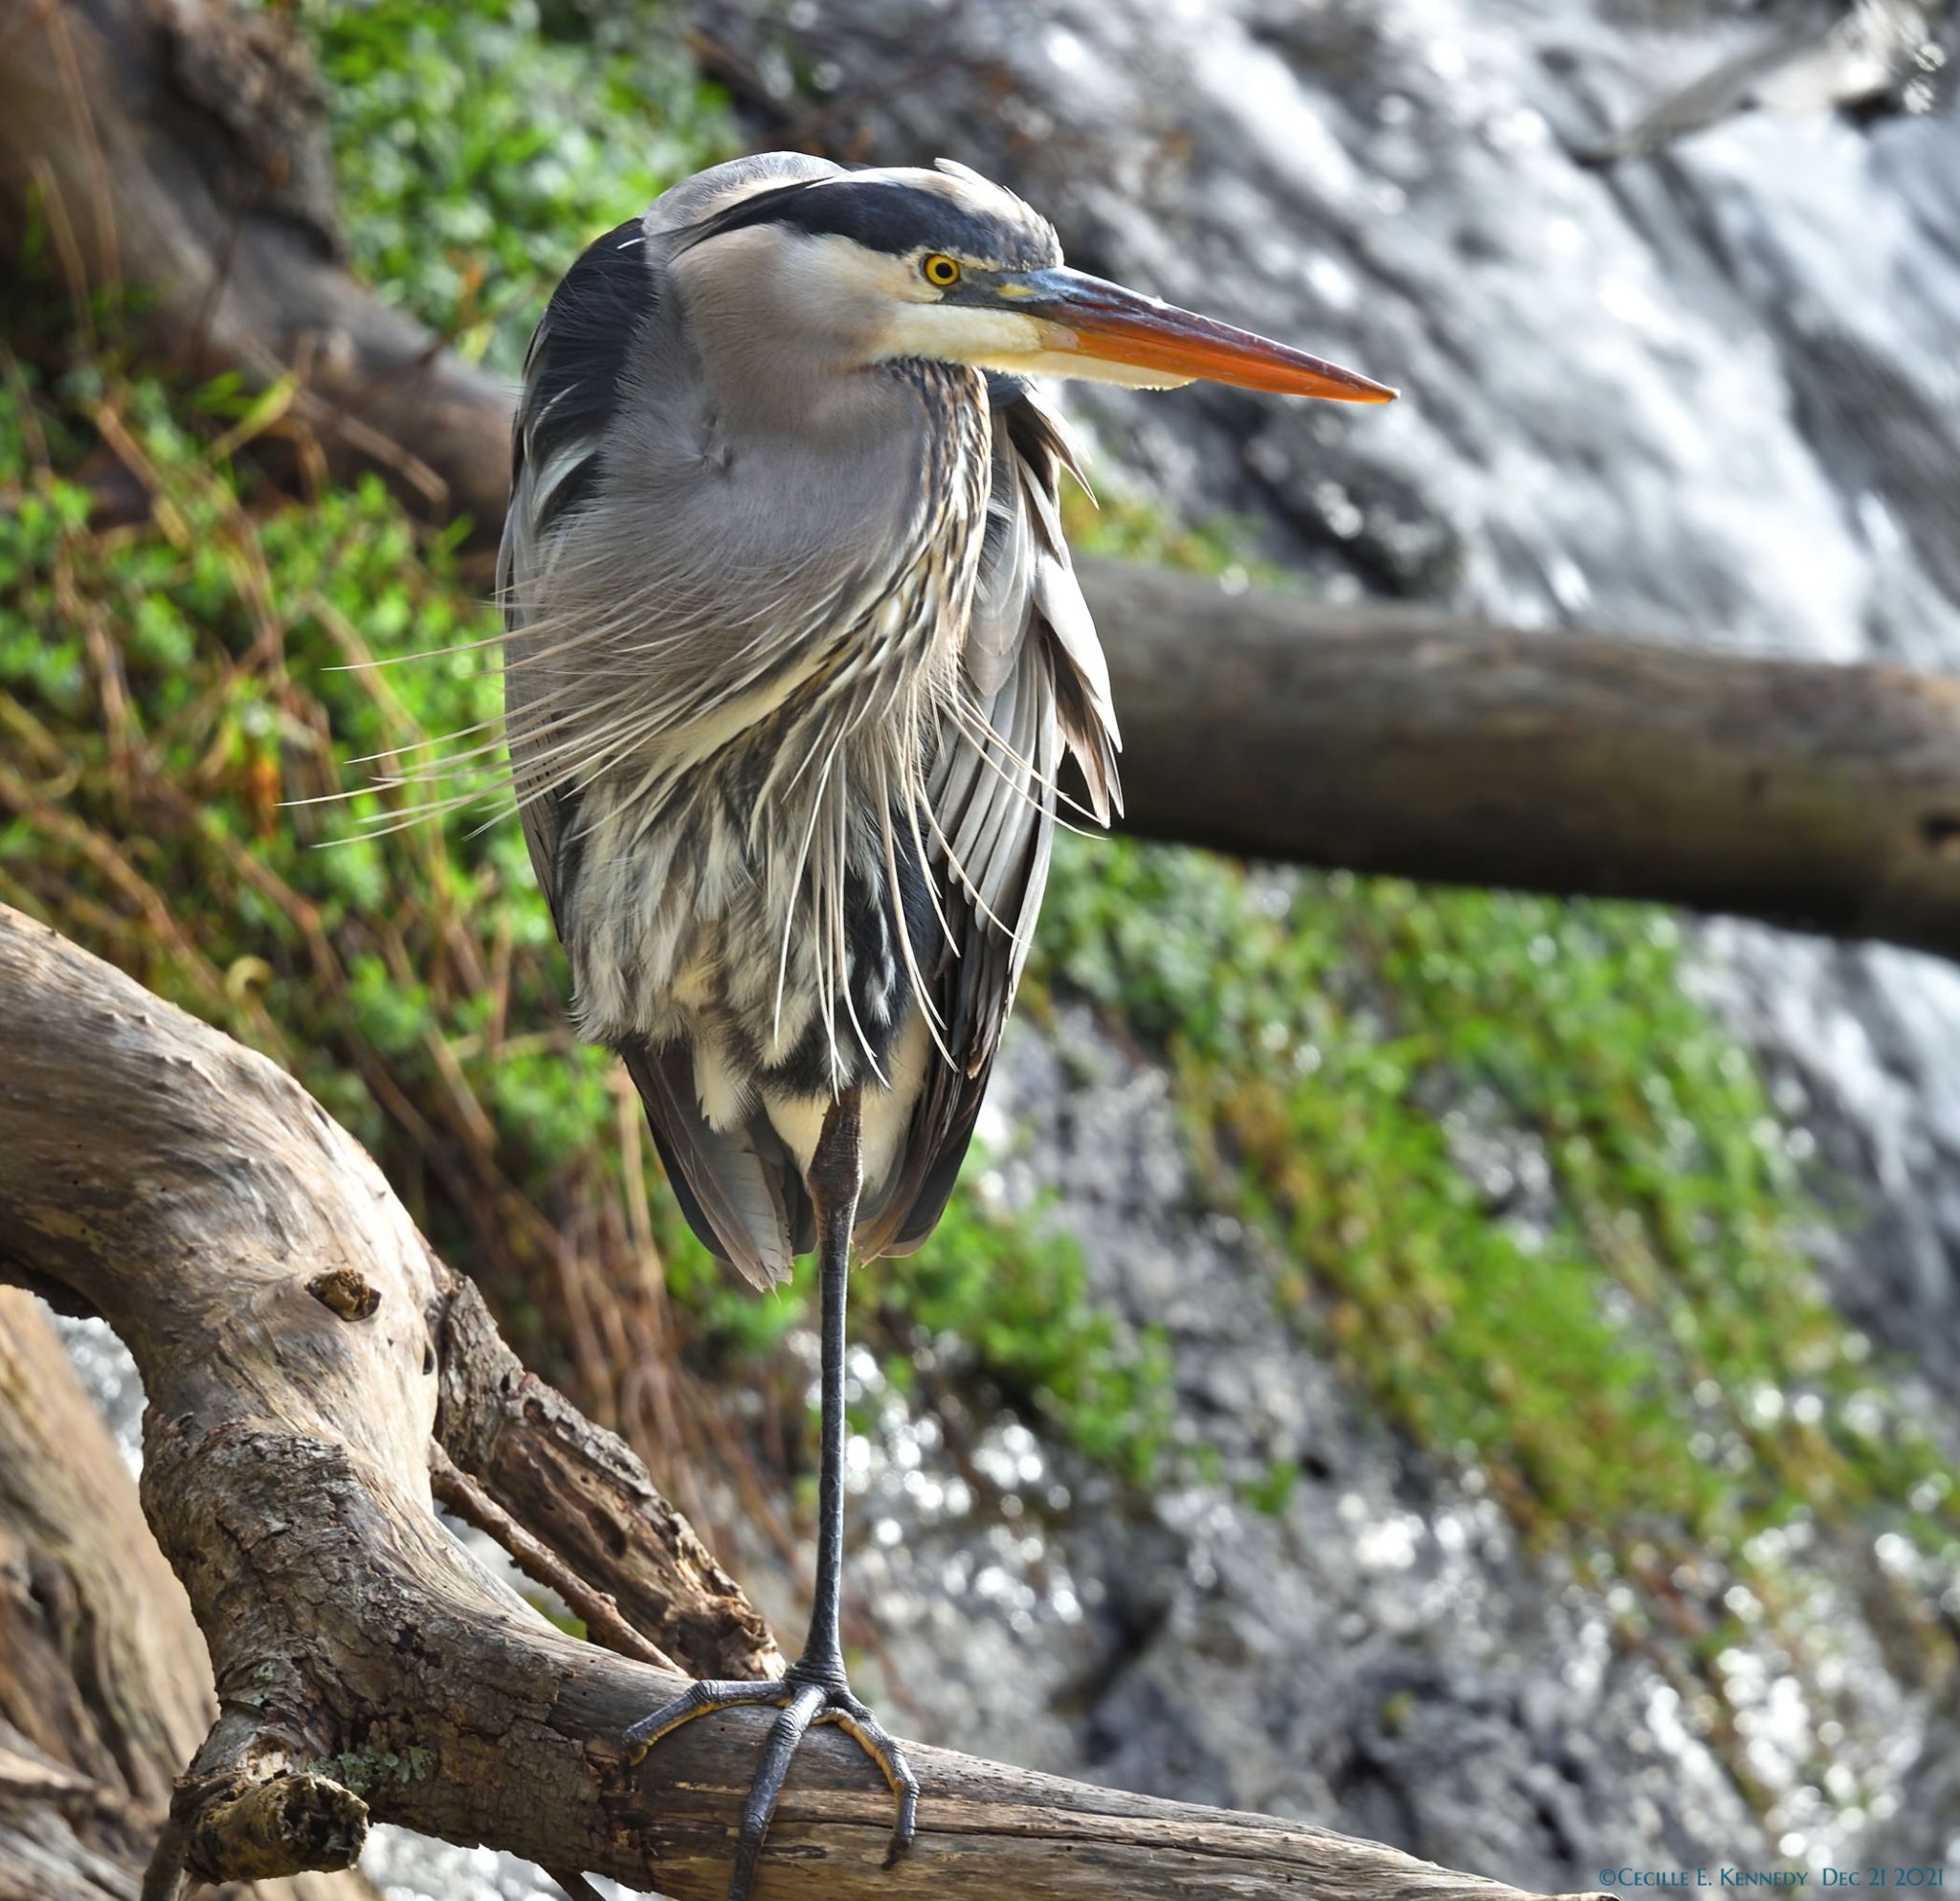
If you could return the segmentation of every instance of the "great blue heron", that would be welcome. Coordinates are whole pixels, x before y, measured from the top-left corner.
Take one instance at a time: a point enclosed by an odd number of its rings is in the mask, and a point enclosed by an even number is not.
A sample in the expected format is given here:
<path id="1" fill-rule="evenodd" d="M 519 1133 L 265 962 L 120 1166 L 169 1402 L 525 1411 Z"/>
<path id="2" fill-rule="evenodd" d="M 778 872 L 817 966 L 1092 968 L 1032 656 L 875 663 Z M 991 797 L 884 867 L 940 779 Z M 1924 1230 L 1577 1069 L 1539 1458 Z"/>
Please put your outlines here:
<path id="1" fill-rule="evenodd" d="M 1065 754 L 1099 819 L 1115 805 L 1117 732 L 1104 664 L 1057 517 L 1067 439 L 1026 378 L 1056 373 L 1159 389 L 1204 377 L 1255 390 L 1374 402 L 1394 392 L 1350 371 L 1065 268 L 1053 227 L 1015 196 L 962 167 L 847 171 L 813 157 L 769 153 L 705 170 L 587 249 L 560 284 L 531 343 L 514 434 L 514 490 L 501 552 L 508 739 L 530 855 L 572 966 L 579 1030 L 620 1052 L 640 1092 L 673 1189 L 702 1241 L 760 1287 L 784 1279 L 799 1251 L 821 1256 L 821 1452 L 814 1608 L 804 1651 L 781 1682 L 701 1683 L 628 1733 L 640 1753 L 694 1715 L 746 1703 L 779 1706 L 742 1821 L 730 1894 L 743 1901 L 790 1758 L 811 1723 L 836 1723 L 876 1760 L 898 1800 L 892 1857 L 910 1842 L 918 1791 L 902 1753 L 849 1689 L 839 1642 L 846 1262 L 917 1248 L 939 1219 L 970 1136 L 1043 890 Z"/>

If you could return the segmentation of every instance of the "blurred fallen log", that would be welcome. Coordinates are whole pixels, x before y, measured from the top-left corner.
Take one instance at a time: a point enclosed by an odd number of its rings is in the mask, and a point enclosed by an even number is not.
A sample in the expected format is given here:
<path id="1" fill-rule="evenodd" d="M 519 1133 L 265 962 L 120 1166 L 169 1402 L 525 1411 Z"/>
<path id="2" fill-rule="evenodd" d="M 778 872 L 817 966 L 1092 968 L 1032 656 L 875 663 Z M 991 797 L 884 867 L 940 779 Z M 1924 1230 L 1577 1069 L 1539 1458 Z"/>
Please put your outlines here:
<path id="1" fill-rule="evenodd" d="M 1898 669 L 1738 657 L 1597 634 L 1525 632 L 1430 608 L 1333 605 L 1087 561 L 1082 579 L 1106 644 L 1125 740 L 1128 831 L 1305 864 L 1550 892 L 1651 899 L 1960 956 L 1960 684 Z M 0 243 L 40 207 L 78 289 L 142 284 L 151 346 L 202 370 L 304 371 L 299 415 L 338 466 L 375 465 L 425 510 L 469 516 L 479 544 L 495 541 L 504 505 L 509 394 L 358 285 L 336 260 L 319 116 L 306 106 L 310 78 L 272 14 L 243 15 L 221 0 L 0 0 Z"/>
<path id="2" fill-rule="evenodd" d="M 311 433 L 338 466 L 377 466 L 423 509 L 499 523 L 506 492 L 506 392 L 445 350 L 425 328 L 372 296 L 342 267 L 323 107 L 309 54 L 286 18 L 222 0 L 0 0 L 0 250 L 11 271 L 28 233 L 42 233 L 78 308 L 131 291 L 130 317 L 157 359 L 193 376 L 238 370 L 265 387 L 299 371 L 291 423 Z"/>
<path id="3" fill-rule="evenodd" d="M 1875 938 L 1960 957 L 1960 681 L 1887 667 L 1744 657 L 1589 634 L 1524 632 L 1422 608 L 1379 604 L 1347 607 L 1256 592 L 1228 598 L 1195 578 L 1097 565 L 1084 578 L 1107 644 L 1125 735 L 1124 776 L 1130 830 L 1255 857 L 1544 892 L 1654 899 L 1842 936 Z"/>
<path id="4" fill-rule="evenodd" d="M 1603 167 L 1655 156 L 1700 132 L 1758 110 L 1793 116 L 1836 110 L 1863 120 L 1933 108 L 1937 76 L 1946 62 L 1955 25 L 1949 0 L 1854 0 L 1835 16 L 1778 18 L 1761 37 L 1653 104 L 1632 122 L 1609 131 L 1590 147 L 1575 153 L 1581 163 Z"/>
<path id="5" fill-rule="evenodd" d="M 135 1353 L 149 1404 L 142 1504 L 210 1645 L 222 1711 L 180 1780 L 147 1895 L 176 1901 L 180 1872 L 208 1881 L 345 1867 L 373 1818 L 672 1895 L 720 1897 L 766 1711 L 689 1725 L 630 1769 L 620 1734 L 684 1680 L 568 1636 L 494 1584 L 441 1530 L 430 1498 L 432 1439 L 535 1538 L 624 1606 L 657 1575 L 669 1600 L 652 1625 L 692 1668 L 715 1667 L 761 1625 L 623 1447 L 513 1367 L 465 1286 L 433 1255 L 366 1153 L 283 1072 L 19 913 L 0 907 L 0 1272 L 107 1320 Z M 851 1743 L 825 1734 L 799 1755 L 763 1864 L 770 1893 L 897 1901 L 910 1897 L 1328 1896 L 1359 1901 L 1515 1901 L 1519 1891 L 1325 1829 L 1107 1791 L 924 1748 L 912 1751 L 924 1786 L 919 1841 L 895 1871 L 881 1870 L 890 1799 Z M 525 1496 L 495 1448 L 528 1419 L 553 1446 L 582 1446 L 583 1496 Z"/>

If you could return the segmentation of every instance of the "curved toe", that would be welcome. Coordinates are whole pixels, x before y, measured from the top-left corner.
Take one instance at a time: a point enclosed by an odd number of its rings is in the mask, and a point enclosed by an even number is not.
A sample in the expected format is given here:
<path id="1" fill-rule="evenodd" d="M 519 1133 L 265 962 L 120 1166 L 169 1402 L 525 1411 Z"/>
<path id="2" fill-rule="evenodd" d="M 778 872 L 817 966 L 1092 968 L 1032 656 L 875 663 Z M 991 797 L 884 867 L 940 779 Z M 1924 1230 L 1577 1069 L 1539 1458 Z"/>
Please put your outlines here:
<path id="1" fill-rule="evenodd" d="M 884 1777 L 897 1803 L 894 1825 L 883 1867 L 892 1867 L 915 1839 L 919 1785 L 901 1747 L 860 1700 L 842 1683 L 798 1682 L 794 1670 L 780 1681 L 702 1681 L 625 1731 L 628 1766 L 638 1764 L 661 1738 L 694 1719 L 722 1710 L 768 1706 L 781 1711 L 765 1742 L 740 1823 L 728 1901 L 748 1901 L 768 1829 L 796 1751 L 810 1727 L 834 1725 L 853 1738 Z"/>

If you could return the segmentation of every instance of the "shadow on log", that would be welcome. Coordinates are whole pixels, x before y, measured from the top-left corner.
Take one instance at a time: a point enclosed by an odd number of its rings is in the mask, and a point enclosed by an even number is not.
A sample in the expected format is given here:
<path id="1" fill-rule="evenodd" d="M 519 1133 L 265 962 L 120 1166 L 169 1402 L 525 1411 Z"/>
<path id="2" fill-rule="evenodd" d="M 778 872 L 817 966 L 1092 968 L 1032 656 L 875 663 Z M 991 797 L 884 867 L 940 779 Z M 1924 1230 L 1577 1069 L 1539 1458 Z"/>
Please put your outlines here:
<path id="1" fill-rule="evenodd" d="M 532 1535 L 697 1671 L 774 1663 L 757 1615 L 619 1443 L 514 1368 L 469 1288 L 435 1259 L 366 1153 L 284 1073 L 20 914 L 0 906 L 0 1272 L 107 1319 L 135 1353 L 148 1398 L 142 1501 L 209 1644 L 223 1710 L 178 1785 L 153 1896 L 174 1895 L 179 1866 L 207 1881 L 345 1865 L 371 1816 L 462 1843 L 486 1842 L 555 1868 L 591 1870 L 685 1900 L 720 1896 L 767 1711 L 689 1725 L 629 1773 L 617 1740 L 628 1725 L 680 1688 L 680 1678 L 567 1636 L 492 1582 L 443 1530 L 431 1505 L 432 1441 Z M 1517 1891 L 1321 1828 L 1129 1796 L 921 1747 L 921 1837 L 898 1871 L 881 1872 L 890 1797 L 855 1746 L 826 1733 L 800 1753 L 764 1855 L 766 1890 L 867 1901 L 1293 1896 L 1327 1901 L 1505 1901 Z M 565 1490 L 519 1476 L 553 1460 Z"/>

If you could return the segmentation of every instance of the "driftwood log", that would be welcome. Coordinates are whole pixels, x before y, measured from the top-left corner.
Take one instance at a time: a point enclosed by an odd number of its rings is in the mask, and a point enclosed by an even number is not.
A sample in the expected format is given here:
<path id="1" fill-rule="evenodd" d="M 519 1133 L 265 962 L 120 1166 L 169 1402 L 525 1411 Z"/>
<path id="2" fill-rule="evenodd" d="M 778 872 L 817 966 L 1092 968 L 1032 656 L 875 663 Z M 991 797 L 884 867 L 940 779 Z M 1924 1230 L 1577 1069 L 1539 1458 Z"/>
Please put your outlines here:
<path id="1" fill-rule="evenodd" d="M 212 1881 L 345 1867 L 372 1817 L 683 1898 L 720 1896 L 766 1711 L 692 1724 L 629 1771 L 617 1740 L 627 1725 L 679 1688 L 676 1675 L 636 1659 L 650 1639 L 696 1672 L 773 1671 L 778 1662 L 758 1617 L 621 1445 L 516 1367 L 470 1287 L 433 1255 L 366 1153 L 284 1073 L 21 914 L 0 907 L 0 1276 L 107 1320 L 133 1351 L 147 1393 L 142 1504 L 209 1644 L 222 1711 L 179 1782 L 147 1900 L 175 1894 L 177 1867 Z M 904 1899 L 1316 1896 L 1316 1901 L 1504 1901 L 1517 1891 L 1321 1828 L 1134 1797 L 920 1747 L 912 1752 L 924 1787 L 919 1842 L 896 1872 L 880 1872 L 890 1797 L 854 1747 L 826 1733 L 799 1754 L 764 1858 L 765 1893 Z M 630 1632 L 623 1656 L 567 1635 L 496 1585 L 442 1529 L 431 1504 L 432 1447 L 593 1596 L 609 1596 Z"/>
<path id="2" fill-rule="evenodd" d="M 1090 562 L 1082 578 L 1106 643 L 1123 728 L 1129 830 L 1285 861 L 1552 892 L 1646 897 L 1960 956 L 1960 685 L 1887 667 L 1748 660 L 1617 637 L 1524 633 L 1429 609 L 1329 606 Z M 298 414 L 336 460 L 373 462 L 422 505 L 471 517 L 479 539 L 495 540 L 504 505 L 510 391 L 457 361 L 341 267 L 314 80 L 271 14 L 241 15 L 225 0 L 0 0 L 0 242 L 39 204 L 78 289 L 142 284 L 152 345 L 198 370 L 304 371 Z"/>
<path id="3" fill-rule="evenodd" d="M 20 1289 L 0 1287 L 0 1901 L 123 1901 L 136 1891 L 169 1803 L 173 1780 L 217 1714 L 210 1667 L 187 1597 L 143 1523 L 136 1487 L 106 1427 L 39 1305 Z M 258 1887 L 256 1901 L 380 1901 L 357 1873 L 310 1873 Z"/>

